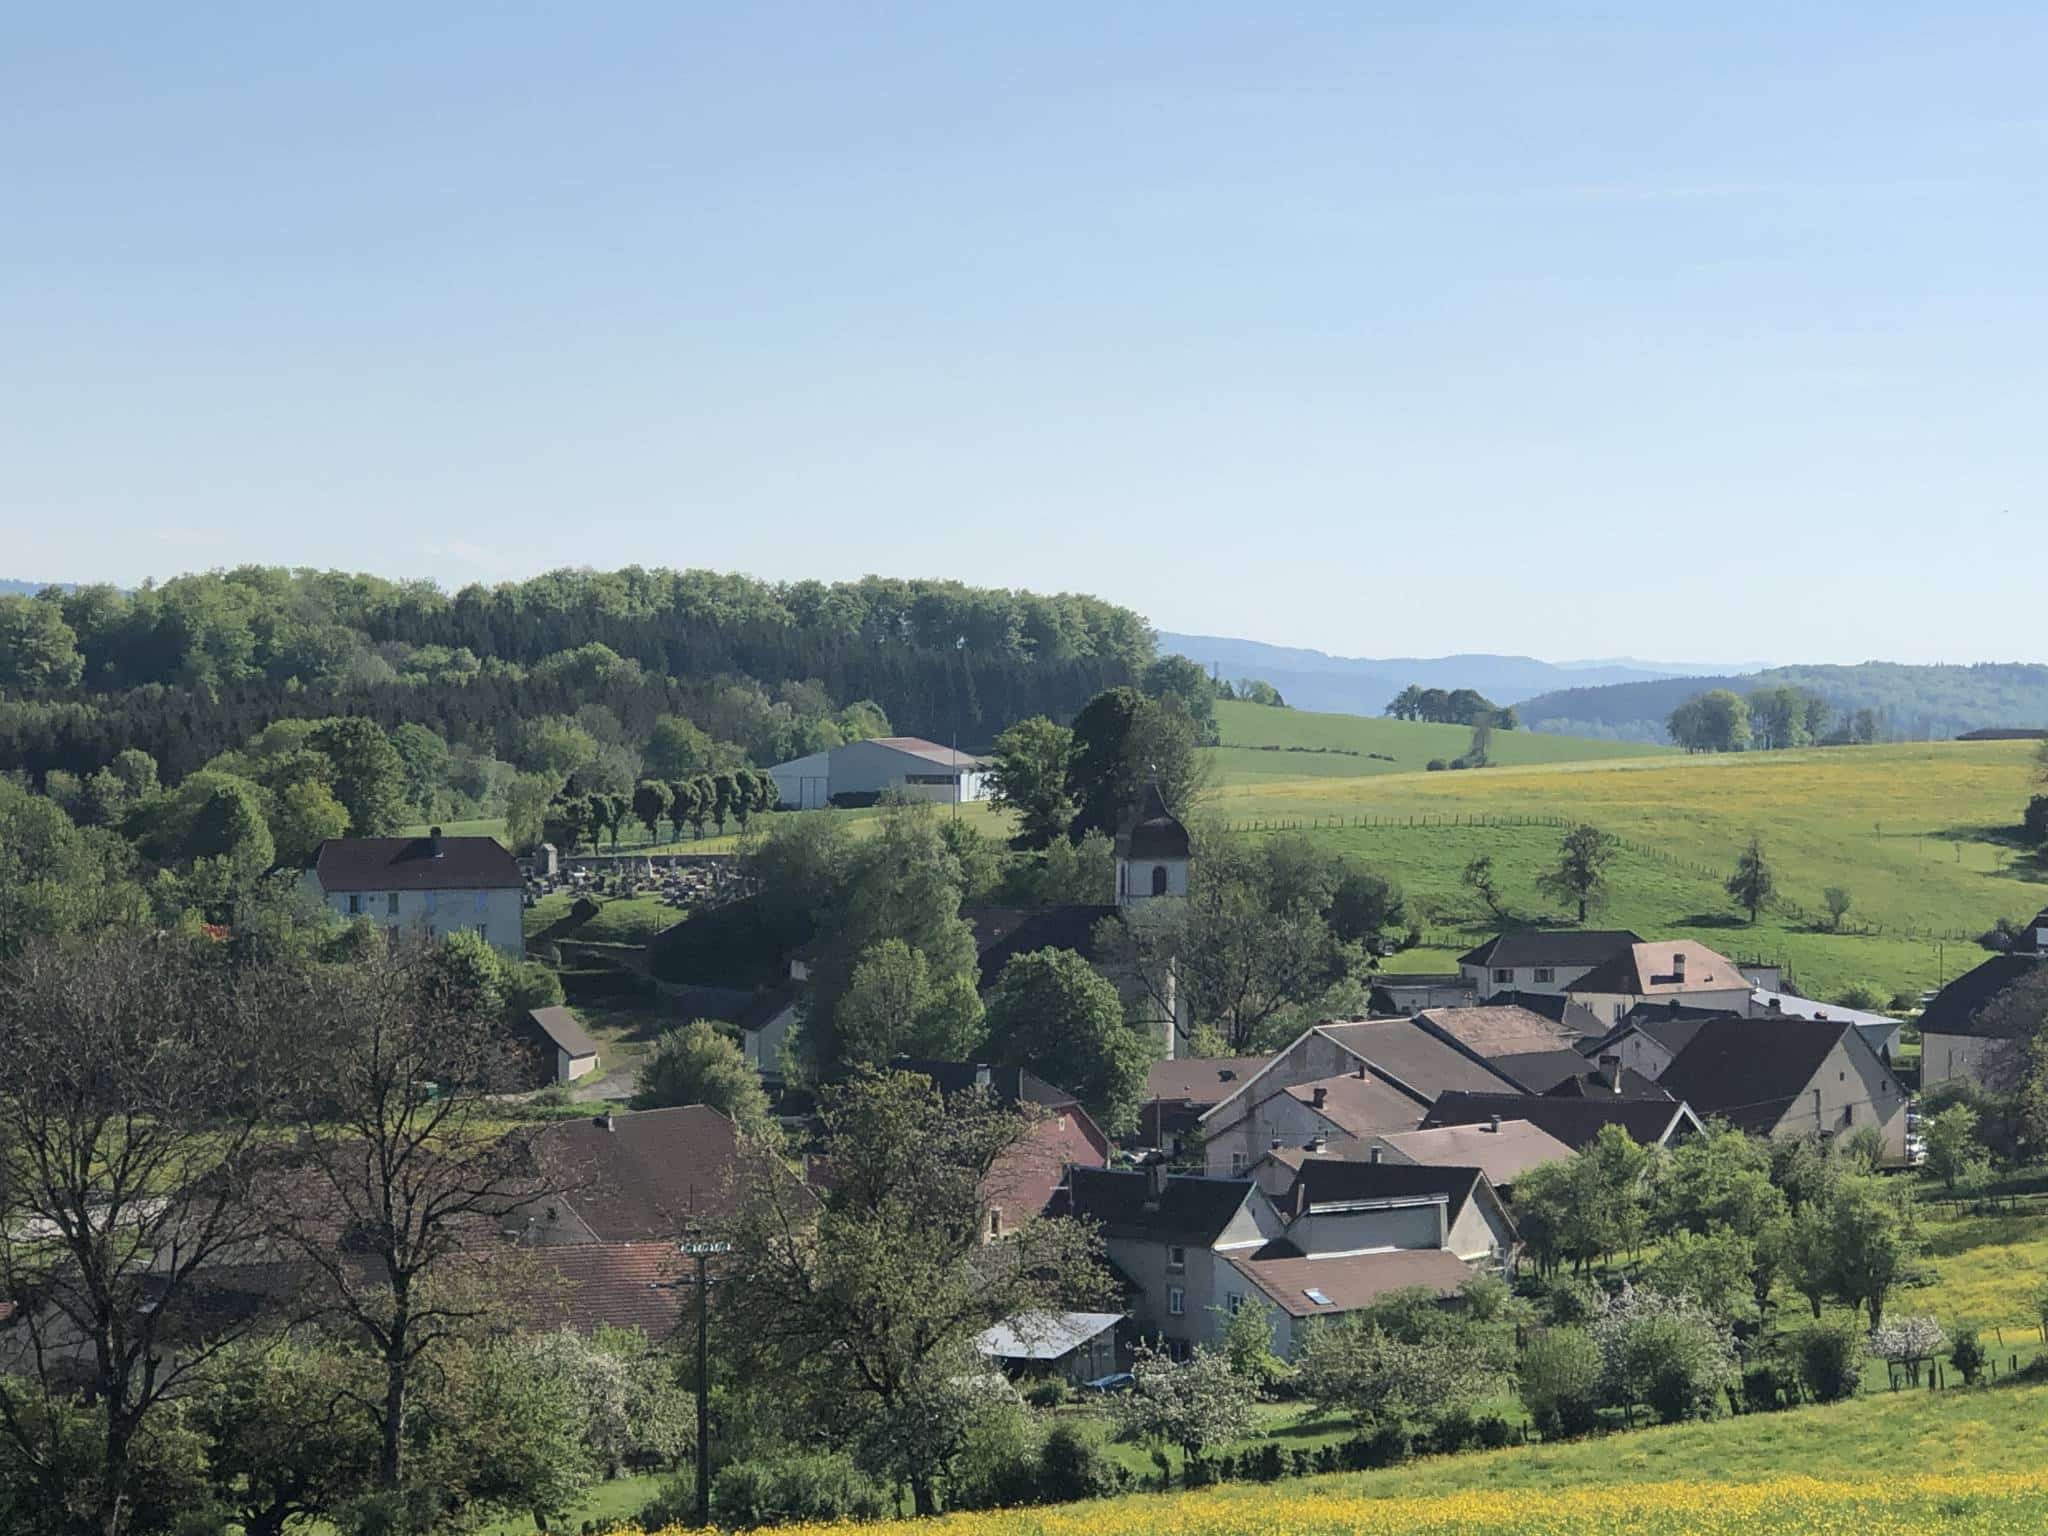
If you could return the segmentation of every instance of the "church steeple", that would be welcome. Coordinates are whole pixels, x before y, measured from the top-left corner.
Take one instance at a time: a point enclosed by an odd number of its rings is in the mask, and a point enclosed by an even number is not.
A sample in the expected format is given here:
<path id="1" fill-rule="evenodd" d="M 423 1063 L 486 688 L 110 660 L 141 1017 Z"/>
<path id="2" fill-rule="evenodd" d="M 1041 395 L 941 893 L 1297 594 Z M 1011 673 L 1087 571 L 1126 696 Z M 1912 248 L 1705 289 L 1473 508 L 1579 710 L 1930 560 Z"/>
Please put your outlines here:
<path id="1" fill-rule="evenodd" d="M 1129 908 L 1157 898 L 1186 896 L 1192 842 L 1185 826 L 1167 806 L 1155 775 L 1148 776 L 1132 816 L 1117 838 L 1117 905 Z"/>

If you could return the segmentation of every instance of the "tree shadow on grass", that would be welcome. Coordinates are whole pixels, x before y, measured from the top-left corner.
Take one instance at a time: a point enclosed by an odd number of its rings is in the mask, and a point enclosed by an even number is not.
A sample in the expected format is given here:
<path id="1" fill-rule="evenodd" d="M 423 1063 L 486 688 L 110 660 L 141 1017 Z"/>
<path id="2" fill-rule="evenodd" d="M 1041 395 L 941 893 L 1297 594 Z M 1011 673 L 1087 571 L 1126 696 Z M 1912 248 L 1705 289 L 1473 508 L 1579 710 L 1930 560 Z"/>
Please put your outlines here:
<path id="1" fill-rule="evenodd" d="M 1740 929 L 1752 926 L 1744 915 L 1729 913 L 1697 913 L 1678 919 L 1677 926 L 1714 929 Z"/>

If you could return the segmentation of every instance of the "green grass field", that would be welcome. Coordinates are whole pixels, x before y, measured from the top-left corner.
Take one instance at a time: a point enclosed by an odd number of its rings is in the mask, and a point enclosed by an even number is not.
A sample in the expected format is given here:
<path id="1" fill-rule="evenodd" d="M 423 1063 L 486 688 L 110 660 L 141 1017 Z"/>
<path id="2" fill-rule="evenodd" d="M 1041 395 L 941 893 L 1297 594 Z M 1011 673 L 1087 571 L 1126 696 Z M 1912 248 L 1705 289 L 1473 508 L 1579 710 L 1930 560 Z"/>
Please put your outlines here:
<path id="1" fill-rule="evenodd" d="M 1481 852 L 1492 856 L 1501 890 L 1517 921 L 1559 920 L 1563 915 L 1537 892 L 1536 879 L 1554 860 L 1559 820 L 1588 821 L 1628 841 L 1610 873 L 1611 894 L 1597 921 L 1654 935 L 1692 937 L 1735 956 L 1781 958 L 1809 992 L 1828 997 L 1857 982 L 1889 994 L 1928 988 L 1983 958 L 1965 937 L 1984 931 L 2000 916 L 2024 918 L 2048 902 L 2048 869 L 2004 840 L 2028 793 L 2031 743 L 1942 743 L 1702 757 L 1517 732 L 1495 734 L 1495 760 L 1514 748 L 1555 754 L 1553 760 L 1459 772 L 1396 772 L 1370 759 L 1214 748 L 1215 780 L 1202 814 L 1237 831 L 1297 825 L 1405 885 L 1424 927 L 1452 942 L 1491 930 L 1492 921 L 1460 876 Z M 1225 704 L 1225 742 L 1362 743 L 1401 759 L 1400 737 L 1453 729 Z M 1721 883 L 1753 833 L 1775 865 L 1780 899 L 1752 930 L 1733 906 Z M 1855 902 L 1842 934 L 1827 931 L 1823 891 L 1846 888 Z M 1252 758 L 1315 763 L 1290 775 L 1240 767 Z M 1403 957 L 1393 969 L 1427 968 Z M 1417 745 L 1406 757 L 1441 750 Z"/>

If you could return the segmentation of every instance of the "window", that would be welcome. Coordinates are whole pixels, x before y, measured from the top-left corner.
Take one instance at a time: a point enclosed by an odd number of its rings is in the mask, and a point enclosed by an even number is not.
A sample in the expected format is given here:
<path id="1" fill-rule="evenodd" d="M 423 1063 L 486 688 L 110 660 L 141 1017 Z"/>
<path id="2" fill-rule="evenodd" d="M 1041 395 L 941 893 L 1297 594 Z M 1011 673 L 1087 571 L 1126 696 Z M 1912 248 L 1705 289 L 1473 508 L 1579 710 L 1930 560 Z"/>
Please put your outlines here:
<path id="1" fill-rule="evenodd" d="M 1170 1315 L 1181 1316 L 1185 1314 L 1185 1294 L 1183 1289 L 1179 1287 L 1168 1287 L 1168 1310 Z"/>
<path id="2" fill-rule="evenodd" d="M 1533 979 L 1539 983 L 1554 983 L 1554 968 L 1548 967 L 1536 967 L 1533 972 Z"/>
<path id="3" fill-rule="evenodd" d="M 347 898 L 347 913 L 352 916 L 359 915 L 363 912 L 362 896 L 358 893 L 350 893 Z"/>
<path id="4" fill-rule="evenodd" d="M 391 892 L 386 894 L 386 916 L 397 917 L 400 911 L 400 897 L 398 892 Z"/>
<path id="5" fill-rule="evenodd" d="M 1843 1124 L 1846 1126 L 1854 1123 L 1853 1118 L 1854 1104 L 1845 1105 L 1843 1112 Z"/>
<path id="6" fill-rule="evenodd" d="M 1240 1293 L 1229 1293 L 1226 1297 L 1226 1306 L 1228 1314 L 1232 1316 L 1238 1315 L 1242 1308 L 1244 1299 Z"/>
<path id="7" fill-rule="evenodd" d="M 1334 1305 L 1326 1293 L 1317 1288 L 1310 1287 L 1304 1290 L 1305 1297 L 1317 1306 L 1330 1306 Z"/>
<path id="8" fill-rule="evenodd" d="M 438 892 L 429 891 L 424 894 L 424 910 L 430 917 L 438 911 Z"/>
<path id="9" fill-rule="evenodd" d="M 1246 1162 L 1245 1154 L 1240 1151 L 1233 1151 L 1231 1155 L 1231 1170 L 1233 1175 L 1241 1174 L 1244 1170 Z"/>
<path id="10" fill-rule="evenodd" d="M 999 1207 L 990 1209 L 988 1216 L 988 1236 L 992 1239 L 1000 1237 L 1002 1233 L 1002 1211 Z"/>
<path id="11" fill-rule="evenodd" d="M 489 902 L 488 893 L 483 891 L 479 891 L 473 894 L 473 912 L 480 917 L 487 915 Z"/>
<path id="12" fill-rule="evenodd" d="M 1182 1245 L 1169 1245 L 1167 1255 L 1167 1266 L 1170 1271 L 1184 1271 L 1186 1267 L 1186 1248 Z"/>
<path id="13" fill-rule="evenodd" d="M 1497 984 L 1509 984 L 1514 981 L 1515 975 L 1513 968 L 1494 968 L 1492 972 L 1492 979 Z"/>
<path id="14" fill-rule="evenodd" d="M 1169 875 L 1165 865 L 1155 865 L 1152 870 L 1151 877 L 1151 894 L 1156 897 L 1165 895 L 1168 891 Z"/>

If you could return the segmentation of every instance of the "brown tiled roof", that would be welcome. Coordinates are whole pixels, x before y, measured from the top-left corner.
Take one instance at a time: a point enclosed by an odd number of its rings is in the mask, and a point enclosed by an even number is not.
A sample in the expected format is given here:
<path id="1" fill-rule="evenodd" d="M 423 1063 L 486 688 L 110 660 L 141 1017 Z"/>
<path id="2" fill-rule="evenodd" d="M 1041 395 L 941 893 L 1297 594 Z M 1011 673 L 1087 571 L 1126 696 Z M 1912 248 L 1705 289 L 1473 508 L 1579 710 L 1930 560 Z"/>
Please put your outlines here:
<path id="1" fill-rule="evenodd" d="M 1428 1105 L 1373 1076 L 1353 1073 L 1288 1087 L 1282 1091 L 1345 1132 L 1358 1137 L 1384 1130 L 1409 1129 L 1419 1123 Z M 1324 1098 L 1319 1107 L 1315 1099 L 1319 1090 Z"/>
<path id="2" fill-rule="evenodd" d="M 1203 1105 L 1214 1104 L 1233 1093 L 1271 1060 L 1270 1056 L 1230 1058 L 1184 1058 L 1156 1061 L 1147 1069 L 1145 1099 L 1185 1101 Z"/>
<path id="3" fill-rule="evenodd" d="M 1427 1166 L 1478 1167 L 1495 1185 L 1508 1184 L 1532 1167 L 1571 1158 L 1574 1149 L 1527 1120 L 1503 1120 L 1496 1131 L 1486 1124 L 1384 1133 L 1379 1139 L 1405 1159 Z"/>
<path id="4" fill-rule="evenodd" d="M 1453 1296 L 1474 1271 L 1454 1254 L 1446 1250 L 1419 1249 L 1337 1257 L 1227 1257 L 1234 1268 L 1292 1317 L 1301 1318 L 1342 1313 L 1368 1307 L 1391 1292 L 1419 1286 L 1441 1297 Z M 1312 1289 L 1328 1299 L 1329 1305 L 1318 1304 L 1306 1294 Z"/>
<path id="5" fill-rule="evenodd" d="M 1433 1035 L 1409 1018 L 1333 1023 L 1319 1026 L 1326 1036 L 1367 1061 L 1383 1075 L 1431 1101 L 1447 1090 L 1499 1091 L 1520 1086 Z"/>
<path id="6" fill-rule="evenodd" d="M 505 1305 L 517 1327 L 541 1332 L 567 1327 L 588 1335 L 601 1326 L 639 1329 L 658 1342 L 674 1330 L 685 1307 L 693 1305 L 693 1287 L 683 1281 L 694 1265 L 677 1253 L 674 1241 L 560 1244 L 521 1250 L 519 1257 L 534 1266 Z"/>
<path id="7" fill-rule="evenodd" d="M 320 886 L 325 892 L 522 889 L 524 881 L 516 861 L 495 839 L 487 837 L 441 837 L 438 855 L 432 838 L 380 837 L 347 837 L 323 840 L 315 854 L 314 869 Z"/>
<path id="8" fill-rule="evenodd" d="M 1579 1033 L 1531 1010 L 1515 1005 L 1497 1006 L 1482 1005 L 1425 1009 L 1414 1015 L 1476 1055 L 1489 1058 L 1569 1048 Z"/>
<path id="9" fill-rule="evenodd" d="M 1603 994 L 1643 997 L 1682 996 L 1689 993 L 1750 990 L 1750 984 L 1733 961 L 1697 942 L 1684 940 L 1633 944 L 1585 974 L 1567 989 L 1572 995 Z M 1682 955 L 1685 962 L 1685 979 L 1678 980 L 1676 961 Z"/>
<path id="10" fill-rule="evenodd" d="M 529 1205 L 526 1215 L 543 1221 L 557 1202 L 603 1244 L 674 1238 L 689 1230 L 702 1228 L 731 1210 L 742 1153 L 735 1126 L 725 1115 L 707 1106 L 693 1105 L 610 1115 L 572 1121 L 551 1125 L 534 1137 L 533 1151 L 540 1178 L 554 1194 Z"/>

